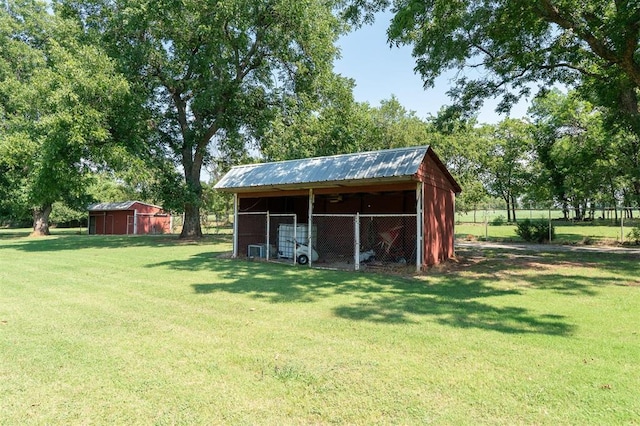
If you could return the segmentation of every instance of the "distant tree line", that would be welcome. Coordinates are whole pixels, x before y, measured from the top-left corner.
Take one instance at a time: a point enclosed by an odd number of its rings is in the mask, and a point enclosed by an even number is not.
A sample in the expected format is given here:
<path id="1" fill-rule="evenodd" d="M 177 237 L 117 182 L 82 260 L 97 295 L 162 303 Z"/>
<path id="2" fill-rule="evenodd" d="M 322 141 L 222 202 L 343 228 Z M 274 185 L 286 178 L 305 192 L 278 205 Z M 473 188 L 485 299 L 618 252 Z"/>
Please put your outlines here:
<path id="1" fill-rule="evenodd" d="M 271 0 L 258 2 L 243 0 L 160 2 L 149 0 L 6 0 L 0 8 L 0 224 L 32 224 L 35 234 L 47 235 L 51 219 L 58 223 L 82 218 L 88 202 L 133 199 L 152 202 L 184 216 L 183 237 L 196 238 L 202 235 L 200 216 L 229 211 L 230 200 L 212 189 L 213 183 L 232 165 L 255 161 L 270 161 L 427 144 L 432 146 L 464 189 L 456 206 L 467 211 L 501 199 L 512 222 L 519 207 L 559 207 L 569 216 L 583 220 L 596 206 L 640 206 L 640 116 L 637 97 L 640 80 L 639 38 L 640 12 L 632 2 L 553 0 L 484 2 L 479 0 L 449 1 L 327 0 Z M 394 17 L 388 32 L 390 44 L 412 45 L 417 69 L 428 88 L 444 70 L 483 69 L 475 81 L 462 72 L 451 88 L 452 104 L 431 117 L 420 117 L 404 108 L 394 96 L 376 106 L 353 101 L 354 82 L 333 72 L 337 38 L 391 6 Z M 485 97 L 501 97 L 501 113 L 523 96 L 533 97 L 527 117 L 490 124 L 477 123 L 476 114 Z"/>

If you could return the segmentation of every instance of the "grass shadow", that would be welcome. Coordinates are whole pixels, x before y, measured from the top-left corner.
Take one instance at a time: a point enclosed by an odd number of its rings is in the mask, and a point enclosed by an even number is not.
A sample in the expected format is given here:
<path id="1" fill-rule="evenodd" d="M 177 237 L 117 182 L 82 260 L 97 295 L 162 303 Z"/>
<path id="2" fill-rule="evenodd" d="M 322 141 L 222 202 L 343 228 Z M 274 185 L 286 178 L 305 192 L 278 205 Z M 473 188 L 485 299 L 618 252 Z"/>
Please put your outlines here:
<path id="1" fill-rule="evenodd" d="M 215 258 L 212 253 L 201 253 L 184 260 L 175 260 L 147 265 L 150 267 L 164 267 L 183 271 L 204 270 L 216 271 L 216 282 L 192 284 L 193 292 L 200 295 L 214 295 L 218 293 L 241 294 L 270 303 L 312 303 L 324 298 L 335 298 L 335 305 L 331 309 L 335 317 L 349 320 L 393 324 L 412 323 L 427 320 L 457 328 L 477 328 L 515 334 L 522 333 L 535 333 L 560 336 L 570 336 L 576 328 L 567 318 L 551 313 L 538 314 L 526 307 L 525 298 L 520 306 L 498 306 L 501 296 L 522 296 L 522 291 L 517 288 L 502 288 L 493 285 L 492 270 L 500 270 L 495 265 L 475 264 L 471 270 L 481 275 L 472 278 L 464 276 L 467 271 L 446 272 L 433 283 L 410 277 L 390 276 L 371 273 L 359 273 L 310 269 L 270 263 Z"/>
<path id="2" fill-rule="evenodd" d="M 387 322 L 396 323 L 407 322 L 407 314 L 415 317 L 430 316 L 439 324 L 462 328 L 475 328 L 513 334 L 533 333 L 549 335 L 566 336 L 570 335 L 575 331 L 575 326 L 569 323 L 567 317 L 549 314 L 537 315 L 525 308 L 516 306 L 500 307 L 474 300 L 465 301 L 452 298 L 437 298 L 430 300 L 414 296 L 413 300 L 409 298 L 394 298 L 384 297 L 377 300 L 375 304 L 364 303 L 336 308 L 335 312 L 340 317 L 378 322 Z"/>
<path id="3" fill-rule="evenodd" d="M 463 251 L 467 257 L 478 259 L 473 266 L 474 273 L 478 276 L 494 280 L 511 278 L 527 287 L 553 291 L 565 295 L 579 295 L 596 296 L 601 286 L 614 284 L 622 276 L 628 276 L 630 280 L 640 275 L 640 253 L 635 253 L 601 250 L 588 251 L 579 248 L 550 246 L 546 252 L 519 246 L 514 250 L 503 248 L 468 248 Z"/>
<path id="4" fill-rule="evenodd" d="M 212 235 L 207 235 L 197 240 L 180 239 L 178 235 L 169 234 L 159 235 L 74 235 L 67 234 L 63 235 L 54 235 L 42 237 L 33 237 L 25 236 L 20 233 L 12 239 L 11 244 L 0 246 L 0 249 L 5 248 L 15 249 L 27 252 L 52 252 L 93 248 L 108 249 L 119 249 L 125 247 L 163 247 L 181 245 L 203 245 L 224 243 L 229 244 L 232 236 L 226 234 Z"/>

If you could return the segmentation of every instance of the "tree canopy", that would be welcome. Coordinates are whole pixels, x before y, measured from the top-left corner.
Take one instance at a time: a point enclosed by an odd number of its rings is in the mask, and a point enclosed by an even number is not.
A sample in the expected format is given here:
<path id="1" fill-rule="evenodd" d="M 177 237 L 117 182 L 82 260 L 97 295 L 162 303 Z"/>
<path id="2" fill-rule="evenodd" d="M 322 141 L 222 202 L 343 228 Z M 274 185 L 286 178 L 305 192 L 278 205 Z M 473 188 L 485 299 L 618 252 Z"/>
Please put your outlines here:
<path id="1" fill-rule="evenodd" d="M 160 152 L 172 158 L 185 175 L 180 191 L 184 204 L 185 220 L 182 237 L 197 237 L 201 235 L 199 212 L 202 192 L 201 173 L 213 147 L 222 153 L 231 153 L 245 147 L 246 141 L 262 135 L 275 111 L 285 105 L 285 98 L 310 95 L 321 88 L 316 83 L 319 77 L 331 72 L 332 62 L 337 53 L 334 43 L 343 26 L 333 14 L 331 3 L 318 0 L 274 0 L 264 1 L 226 0 L 215 2 L 188 0 L 179 2 L 150 0 L 118 1 L 96 0 L 74 1 L 60 0 L 59 5 L 66 13 L 82 22 L 88 34 L 98 33 L 107 49 L 117 60 L 122 71 L 141 94 L 151 120 L 152 132 L 148 142 L 162 146 Z"/>
<path id="2" fill-rule="evenodd" d="M 640 85 L 640 58 L 637 54 L 639 41 L 640 9 L 634 1 L 533 0 L 528 2 L 504 0 L 489 1 L 479 0 L 450 1 L 446 0 L 398 0 L 393 2 L 394 17 L 388 32 L 391 43 L 411 45 L 416 59 L 416 69 L 423 77 L 427 87 L 432 86 L 436 77 L 448 70 L 477 69 L 478 73 L 466 72 L 460 74 L 452 94 L 466 106 L 477 106 L 477 102 L 486 97 L 503 95 L 501 107 L 504 111 L 521 95 L 530 94 L 532 82 L 547 88 L 558 82 L 569 86 L 597 87 L 601 103 L 624 112 L 633 121 L 637 120 L 638 110 L 636 90 Z M 379 6 L 386 2 L 373 2 Z"/>
<path id="3" fill-rule="evenodd" d="M 115 72 L 113 61 L 97 46 L 82 44 L 78 36 L 80 29 L 72 22 L 49 13 L 45 2 L 27 1 L 18 3 L 8 2 L 0 11 L 0 166 L 3 177 L 0 183 L 13 210 L 30 210 L 33 214 L 35 234 L 48 234 L 48 218 L 54 202 L 63 201 L 70 206 L 83 206 L 87 202 L 86 190 L 96 166 L 103 157 L 105 144 L 111 140 L 108 123 L 112 108 L 128 90 L 127 82 Z"/>
<path id="4" fill-rule="evenodd" d="M 629 183 L 631 197 L 640 200 L 640 113 L 638 103 L 640 84 L 640 4 L 630 0 L 534 0 L 528 1 L 486 0 L 352 0 L 345 9 L 346 16 L 359 23 L 375 19 L 375 12 L 391 7 L 393 18 L 387 33 L 391 44 L 411 46 L 416 62 L 415 70 L 422 76 L 426 88 L 432 87 L 437 77 L 447 72 L 455 72 L 454 84 L 449 92 L 454 103 L 449 109 L 449 116 L 472 116 L 486 98 L 496 97 L 501 99 L 497 110 L 505 112 L 523 96 L 542 95 L 557 86 L 573 89 L 583 99 L 600 108 L 602 123 L 615 138 L 615 146 L 626 165 L 622 170 Z"/>

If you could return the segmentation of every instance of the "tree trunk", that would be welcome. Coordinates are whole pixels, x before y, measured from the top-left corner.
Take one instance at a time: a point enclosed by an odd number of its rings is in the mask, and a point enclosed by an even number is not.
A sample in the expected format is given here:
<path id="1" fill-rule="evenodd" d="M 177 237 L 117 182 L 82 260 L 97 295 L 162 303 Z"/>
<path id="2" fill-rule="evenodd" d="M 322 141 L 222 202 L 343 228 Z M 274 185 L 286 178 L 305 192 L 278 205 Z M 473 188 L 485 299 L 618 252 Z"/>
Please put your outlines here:
<path id="1" fill-rule="evenodd" d="M 200 144 L 193 152 L 189 144 L 185 143 L 182 153 L 182 163 L 184 170 L 185 183 L 188 189 L 188 198 L 184 205 L 184 220 L 180 238 L 200 239 L 203 236 L 201 227 L 200 216 L 200 207 L 202 200 L 202 186 L 200 180 L 203 156 L 201 151 L 206 150 L 206 143 Z"/>
<path id="2" fill-rule="evenodd" d="M 52 210 L 52 206 L 53 205 L 49 204 L 38 208 L 33 209 L 33 231 L 30 236 L 43 236 L 50 235 L 49 226 L 49 217 Z"/>
<path id="3" fill-rule="evenodd" d="M 180 238 L 200 238 L 203 236 L 201 227 L 200 218 L 199 206 L 195 204 L 191 203 L 186 203 L 185 206 L 184 217 L 184 221 Z"/>
<path id="4" fill-rule="evenodd" d="M 202 187 L 200 181 L 200 170 L 192 168 L 190 173 L 185 174 L 185 178 L 189 192 L 189 201 L 186 201 L 184 205 L 184 217 L 182 230 L 180 236 L 182 238 L 198 239 L 203 236 L 201 227 L 200 214 L 200 205 L 202 198 Z"/>
<path id="5" fill-rule="evenodd" d="M 574 220 L 579 221 L 582 219 L 580 205 L 578 201 L 574 201 L 573 203 L 574 215 Z"/>
<path id="6" fill-rule="evenodd" d="M 570 213 L 568 205 L 565 199 L 562 203 L 562 208 L 564 220 L 569 220 L 569 213 Z"/>
<path id="7" fill-rule="evenodd" d="M 632 185 L 634 192 L 633 197 L 635 202 L 638 203 L 640 200 L 640 179 L 639 181 L 637 177 L 632 177 Z"/>

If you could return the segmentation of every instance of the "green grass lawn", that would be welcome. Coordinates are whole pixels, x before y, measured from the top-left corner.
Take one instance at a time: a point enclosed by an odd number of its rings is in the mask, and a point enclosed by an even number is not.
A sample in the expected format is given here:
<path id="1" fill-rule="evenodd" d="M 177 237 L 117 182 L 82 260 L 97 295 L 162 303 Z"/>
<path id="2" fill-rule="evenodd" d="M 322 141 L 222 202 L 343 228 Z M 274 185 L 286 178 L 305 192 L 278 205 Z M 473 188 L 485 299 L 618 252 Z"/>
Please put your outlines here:
<path id="1" fill-rule="evenodd" d="M 464 250 L 456 261 L 417 277 L 331 271 L 228 259 L 220 256 L 230 250 L 229 234 L 210 236 L 198 243 L 180 241 L 175 237 L 109 237 L 78 235 L 70 232 L 39 239 L 27 238 L 22 232 L 2 230 L 0 240 L 0 424 L 461 424 L 635 424 L 640 418 L 640 314 L 640 268 L 637 256 L 627 254 L 551 253 Z"/>

